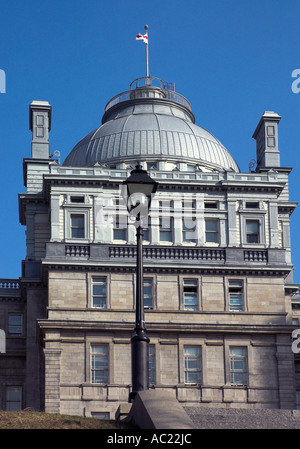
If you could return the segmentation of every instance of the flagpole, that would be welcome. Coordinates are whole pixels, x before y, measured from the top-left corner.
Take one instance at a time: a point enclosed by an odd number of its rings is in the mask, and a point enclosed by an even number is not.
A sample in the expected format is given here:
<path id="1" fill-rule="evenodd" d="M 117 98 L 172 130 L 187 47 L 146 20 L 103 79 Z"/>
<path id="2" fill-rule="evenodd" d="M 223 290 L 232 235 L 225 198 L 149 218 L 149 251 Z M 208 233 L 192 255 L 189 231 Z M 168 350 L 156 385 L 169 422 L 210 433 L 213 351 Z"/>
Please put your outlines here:
<path id="1" fill-rule="evenodd" d="M 150 85 L 151 83 L 150 84 L 149 67 L 149 61 L 148 44 L 148 40 L 147 38 L 146 47 L 146 85 Z M 145 30 L 147 37 L 148 35 L 148 25 L 145 25 Z"/>

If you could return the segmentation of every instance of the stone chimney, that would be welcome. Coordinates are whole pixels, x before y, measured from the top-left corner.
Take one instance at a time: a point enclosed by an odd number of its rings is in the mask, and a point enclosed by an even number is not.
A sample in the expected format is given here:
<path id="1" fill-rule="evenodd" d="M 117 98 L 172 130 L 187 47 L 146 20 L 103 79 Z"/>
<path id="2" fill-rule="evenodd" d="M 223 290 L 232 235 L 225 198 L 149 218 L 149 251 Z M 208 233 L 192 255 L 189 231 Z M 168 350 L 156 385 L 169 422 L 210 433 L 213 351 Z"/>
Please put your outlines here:
<path id="1" fill-rule="evenodd" d="M 46 101 L 33 101 L 29 106 L 29 127 L 32 132 L 31 157 L 35 159 L 49 159 L 49 133 L 51 129 L 51 105 Z"/>
<path id="2" fill-rule="evenodd" d="M 254 133 L 252 137 L 256 140 L 256 150 L 257 168 L 268 167 L 272 168 L 276 167 L 280 167 L 280 153 L 278 147 L 278 124 L 281 118 L 278 114 L 272 111 L 265 111 L 260 120 Z"/>

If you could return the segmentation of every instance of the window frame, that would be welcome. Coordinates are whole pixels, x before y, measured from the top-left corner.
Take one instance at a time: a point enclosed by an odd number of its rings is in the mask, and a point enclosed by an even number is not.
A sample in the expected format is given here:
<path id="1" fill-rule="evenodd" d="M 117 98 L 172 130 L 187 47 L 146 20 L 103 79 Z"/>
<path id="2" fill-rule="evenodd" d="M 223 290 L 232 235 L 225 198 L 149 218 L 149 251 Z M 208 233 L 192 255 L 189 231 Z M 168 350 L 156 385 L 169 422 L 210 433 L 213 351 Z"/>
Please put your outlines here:
<path id="1" fill-rule="evenodd" d="M 18 385 L 8 385 L 7 387 L 6 385 L 5 398 L 5 407 L 7 411 L 18 411 L 22 410 L 23 398 L 23 390 L 22 386 Z M 18 390 L 20 394 L 20 398 L 19 399 L 14 401 L 8 399 L 8 394 L 10 389 L 16 389 Z M 9 409 L 8 404 L 19 404 L 20 406 L 20 408 L 10 408 Z"/>
<path id="2" fill-rule="evenodd" d="M 108 307 L 108 281 L 107 276 L 100 276 L 102 275 L 96 276 L 94 274 L 91 278 L 91 307 L 94 309 L 107 309 Z M 101 307 L 102 306 L 95 306 L 94 303 L 94 297 L 99 298 L 101 298 L 105 296 L 103 295 L 94 295 L 94 289 L 93 287 L 97 285 L 103 285 L 102 282 L 98 281 L 98 282 L 94 280 L 97 279 L 104 279 L 105 286 L 106 290 L 105 301 L 105 306 Z"/>
<path id="3" fill-rule="evenodd" d="M 229 373 L 229 381 L 230 385 L 235 386 L 239 386 L 244 387 L 249 386 L 249 360 L 248 347 L 244 345 L 239 345 L 231 344 L 228 348 Z M 242 369 L 232 369 L 232 362 L 234 362 L 234 358 L 236 358 L 236 362 L 242 361 L 243 365 Z M 243 355 L 233 355 L 229 352 L 234 349 L 241 349 L 246 353 Z M 234 374 L 238 375 L 242 374 L 242 382 L 238 382 L 234 381 Z"/>
<path id="4" fill-rule="evenodd" d="M 228 288 L 227 286 L 228 294 L 228 310 L 231 312 L 240 312 L 245 311 L 245 291 L 244 284 L 245 286 L 244 280 L 240 279 L 228 279 Z M 238 293 L 234 291 L 234 290 L 238 291 L 236 290 L 241 290 L 241 297 L 240 308 L 234 308 L 234 306 L 231 302 L 231 293 Z M 240 284 L 240 286 L 238 285 L 230 285 L 230 284 L 235 282 Z M 233 290 L 233 291 L 231 291 L 229 290 Z"/>
<path id="5" fill-rule="evenodd" d="M 65 240 L 72 243 L 76 242 L 83 243 L 88 243 L 90 238 L 90 210 L 85 208 L 88 206 L 84 203 L 82 209 L 77 206 L 81 203 L 74 203 L 77 207 L 72 208 L 68 207 L 65 211 Z M 83 215 L 84 219 L 84 237 L 72 237 L 72 230 L 71 232 L 72 224 L 72 215 Z"/>
<path id="6" fill-rule="evenodd" d="M 205 240 L 205 244 L 212 245 L 219 245 L 220 243 L 220 220 L 219 218 L 205 217 Z M 208 231 L 207 228 L 207 223 L 210 222 L 215 222 L 216 224 L 216 231 Z M 207 235 L 209 232 L 209 235 L 214 235 L 217 237 L 216 241 L 210 241 L 207 239 Z"/>
<path id="7" fill-rule="evenodd" d="M 109 343 L 103 342 L 92 342 L 90 345 L 90 383 L 94 385 L 108 385 L 110 382 L 110 347 Z M 107 368 L 105 369 L 96 368 L 93 366 L 97 354 L 100 354 L 99 358 L 103 359 L 107 359 L 106 364 Z M 97 382 L 95 381 L 96 375 L 95 377 L 94 373 L 102 371 L 105 373 L 105 377 L 102 382 Z M 104 351 L 103 354 L 105 355 L 100 355 L 103 353 L 93 352 L 93 348 L 96 347 L 101 347 L 101 346 L 106 348 L 107 349 L 106 354 Z"/>
<path id="8" fill-rule="evenodd" d="M 185 385 L 202 385 L 203 383 L 202 352 L 202 345 L 184 344 L 183 347 L 183 381 Z M 187 367 L 187 363 L 188 361 L 187 357 L 191 357 L 191 361 L 196 359 L 199 364 L 199 369 L 188 369 Z M 198 373 L 197 378 L 195 382 L 189 382 L 188 380 L 188 373 Z M 186 354 L 185 351 L 188 348 L 195 348 L 199 350 L 199 354 L 194 355 L 192 354 Z"/>
<path id="9" fill-rule="evenodd" d="M 190 311 L 192 312 L 199 311 L 199 283 L 198 278 L 194 278 L 184 277 L 182 279 L 182 309 L 186 311 Z M 197 302 L 194 305 L 196 306 L 193 308 L 187 308 L 188 304 L 186 304 L 185 299 L 185 293 L 189 293 L 190 292 L 185 292 L 185 287 L 189 288 L 189 286 L 189 284 L 185 284 L 185 282 L 189 282 L 190 281 L 194 283 L 190 285 L 191 286 L 195 286 L 196 288 L 196 293 L 195 297 Z"/>
<path id="10" fill-rule="evenodd" d="M 152 277 L 145 276 L 143 279 L 143 284 L 144 302 L 144 309 L 149 310 L 153 310 L 154 308 L 155 303 L 154 299 L 155 295 L 155 287 L 154 278 Z M 149 282 L 147 281 L 151 281 L 152 297 L 151 295 L 152 301 L 152 302 L 151 306 L 147 305 L 145 305 L 145 282 Z"/>
<path id="11" fill-rule="evenodd" d="M 24 334 L 24 314 L 20 312 L 8 312 L 8 317 L 7 328 L 8 332 L 7 333 L 9 337 L 22 337 Z M 11 324 L 9 319 L 17 316 L 20 316 L 20 324 Z M 11 332 L 11 326 L 20 326 L 21 330 L 20 332 Z"/>
<path id="12" fill-rule="evenodd" d="M 261 248 L 261 247 L 265 247 L 266 243 L 265 215 L 260 209 L 258 209 L 256 214 L 254 211 L 251 211 L 255 213 L 243 214 L 241 217 L 241 243 L 246 246 L 253 247 L 255 246 Z M 258 223 L 258 236 L 259 242 L 255 243 L 257 242 L 249 243 L 247 240 L 247 229 L 246 229 L 248 220 L 249 221 L 257 221 Z"/>

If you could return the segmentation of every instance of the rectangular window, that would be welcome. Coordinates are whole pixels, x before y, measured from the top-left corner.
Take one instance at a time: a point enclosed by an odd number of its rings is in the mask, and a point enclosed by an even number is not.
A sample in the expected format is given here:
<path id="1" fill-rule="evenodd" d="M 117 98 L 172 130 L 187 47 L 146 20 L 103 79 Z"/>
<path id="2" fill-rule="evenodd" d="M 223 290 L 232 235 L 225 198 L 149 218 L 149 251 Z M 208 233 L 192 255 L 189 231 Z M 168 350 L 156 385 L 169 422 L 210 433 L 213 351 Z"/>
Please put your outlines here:
<path id="1" fill-rule="evenodd" d="M 149 214 L 148 216 L 144 222 L 143 225 L 142 229 L 143 235 L 143 241 L 149 241 L 150 243 L 150 234 L 151 222 L 151 218 Z"/>
<path id="2" fill-rule="evenodd" d="M 155 353 L 155 345 L 150 345 L 152 344 L 148 345 L 148 371 L 149 385 L 155 385 L 156 383 L 156 372 Z"/>
<path id="3" fill-rule="evenodd" d="M 195 279 L 184 279 L 183 284 L 183 300 L 184 310 L 197 310 L 198 308 L 198 281 Z"/>
<path id="4" fill-rule="evenodd" d="M 71 198 L 70 198 L 72 203 L 84 203 L 84 196 L 71 196 Z"/>
<path id="5" fill-rule="evenodd" d="M 22 408 L 22 387 L 18 386 L 10 386 L 6 388 L 6 410 L 9 411 L 20 411 Z"/>
<path id="6" fill-rule="evenodd" d="M 230 367 L 230 380 L 231 384 L 238 385 L 247 385 L 248 381 L 248 372 L 247 351 L 246 347 L 229 347 Z"/>
<path id="7" fill-rule="evenodd" d="M 212 219 L 206 219 L 205 222 L 205 238 L 207 243 L 218 243 L 219 241 L 219 229 L 218 220 Z"/>
<path id="8" fill-rule="evenodd" d="M 218 203 L 215 201 L 206 201 L 208 202 L 204 202 L 204 208 L 207 209 L 217 209 L 218 207 Z"/>
<path id="9" fill-rule="evenodd" d="M 105 277 L 96 277 L 92 278 L 92 307 L 95 308 L 106 308 L 107 306 L 107 278 Z"/>
<path id="10" fill-rule="evenodd" d="M 201 384 L 201 346 L 184 346 L 184 380 L 185 384 Z"/>
<path id="11" fill-rule="evenodd" d="M 168 216 L 164 217 L 160 217 L 159 221 L 160 241 L 171 242 L 173 241 L 173 217 L 169 217 Z"/>
<path id="12" fill-rule="evenodd" d="M 109 365 L 108 348 L 108 344 L 92 344 L 91 347 L 91 382 L 98 384 L 107 384 L 109 380 L 109 371 L 108 369 Z"/>
<path id="13" fill-rule="evenodd" d="M 116 240 L 127 240 L 127 216 L 117 214 L 117 215 L 114 216 L 113 221 L 113 239 Z"/>
<path id="14" fill-rule="evenodd" d="M 151 309 L 153 308 L 153 279 L 144 279 L 144 308 Z"/>
<path id="15" fill-rule="evenodd" d="M 196 218 L 194 217 L 192 218 L 183 218 L 182 221 L 182 236 L 183 242 L 195 242 L 196 240 Z"/>
<path id="16" fill-rule="evenodd" d="M 182 202 L 182 210 L 183 214 L 182 223 L 182 238 L 183 242 L 195 242 L 196 240 L 196 201 L 194 200 L 185 200 L 183 201 Z"/>
<path id="17" fill-rule="evenodd" d="M 91 417 L 96 419 L 105 420 L 109 420 L 110 418 L 110 413 L 108 412 L 91 412 Z"/>
<path id="18" fill-rule="evenodd" d="M 84 214 L 71 214 L 71 238 L 77 238 L 75 239 L 85 238 L 85 233 L 84 218 Z"/>
<path id="19" fill-rule="evenodd" d="M 22 335 L 23 333 L 23 315 L 21 314 L 17 314 L 11 313 L 13 314 L 9 314 L 8 319 L 8 334 L 11 335 Z"/>
<path id="20" fill-rule="evenodd" d="M 241 311 L 244 309 L 243 290 L 243 281 L 231 280 L 229 280 L 229 310 L 232 311 Z"/>
<path id="21" fill-rule="evenodd" d="M 260 242 L 259 233 L 259 220 L 246 220 L 246 242 L 249 243 L 258 243 Z"/>
<path id="22" fill-rule="evenodd" d="M 173 217 L 171 217 L 171 215 L 174 211 L 174 202 L 171 200 L 161 200 L 163 201 L 159 201 L 159 223 L 160 241 L 171 242 L 173 241 Z"/>
<path id="23" fill-rule="evenodd" d="M 246 202 L 246 209 L 259 209 L 259 202 Z"/>

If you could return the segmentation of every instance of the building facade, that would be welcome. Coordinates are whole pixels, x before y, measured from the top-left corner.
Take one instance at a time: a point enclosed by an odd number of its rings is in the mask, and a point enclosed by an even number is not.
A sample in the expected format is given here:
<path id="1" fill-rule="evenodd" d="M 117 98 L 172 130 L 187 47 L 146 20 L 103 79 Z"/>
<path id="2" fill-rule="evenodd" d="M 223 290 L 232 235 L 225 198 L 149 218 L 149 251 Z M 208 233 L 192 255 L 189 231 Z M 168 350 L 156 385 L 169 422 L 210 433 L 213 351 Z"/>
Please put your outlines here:
<path id="1" fill-rule="evenodd" d="M 297 322 L 296 295 L 298 286 L 293 284 L 290 236 L 290 217 L 297 204 L 289 200 L 289 175 L 291 168 L 281 166 L 278 145 L 279 114 L 269 111 L 263 114 L 253 135 L 256 142 L 256 164 L 243 174 L 230 153 L 212 134 L 196 124 L 190 103 L 160 79 L 138 79 L 130 86 L 130 90 L 116 96 L 106 105 L 101 125 L 81 140 L 62 163 L 50 154 L 49 141 L 52 108 L 47 102 L 33 101 L 30 106 L 31 156 L 23 161 L 26 192 L 19 195 L 20 222 L 26 227 L 27 252 L 19 280 L 0 280 L 0 328 L 6 332 L 6 352 L 0 355 L 0 407 L 6 409 L 32 408 L 48 412 L 113 418 L 120 403 L 127 402 L 131 388 L 131 339 L 135 318 L 135 226 L 128 216 L 122 196 L 122 183 L 139 162 L 159 184 L 144 231 L 144 278 L 145 320 L 149 338 L 149 388 L 171 390 L 179 401 L 187 405 L 208 405 L 213 407 L 296 408 L 297 389 L 300 389 L 294 354 L 291 347 L 291 336 Z"/>

